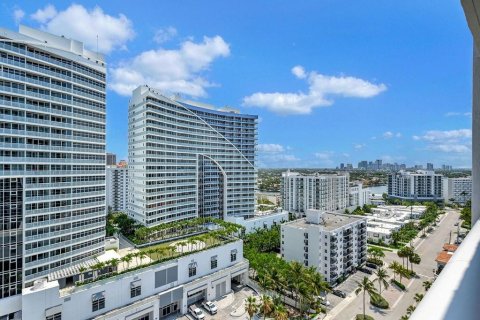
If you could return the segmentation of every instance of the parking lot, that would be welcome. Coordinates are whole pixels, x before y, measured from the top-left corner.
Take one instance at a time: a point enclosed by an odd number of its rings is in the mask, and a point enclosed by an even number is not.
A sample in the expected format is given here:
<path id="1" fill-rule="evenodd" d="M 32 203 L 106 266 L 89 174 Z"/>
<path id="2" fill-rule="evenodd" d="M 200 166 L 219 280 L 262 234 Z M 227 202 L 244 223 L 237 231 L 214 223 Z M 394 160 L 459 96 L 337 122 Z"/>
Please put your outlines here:
<path id="1" fill-rule="evenodd" d="M 340 290 L 344 292 L 345 292 L 347 296 L 354 292 L 358 285 L 357 282 L 361 282 L 364 277 L 370 277 L 372 276 L 368 274 L 360 271 L 356 271 L 355 273 L 351 275 L 343 282 L 339 285 L 333 289 Z M 327 311 L 333 308 L 341 302 L 344 298 L 339 297 L 334 295 L 331 293 L 327 295 L 330 302 L 330 306 L 327 307 Z"/>
<path id="2" fill-rule="evenodd" d="M 201 303 L 197 303 L 196 306 L 201 308 L 205 316 L 205 320 L 212 320 L 235 319 L 249 319 L 245 311 L 244 302 L 247 297 L 256 294 L 251 288 L 247 287 L 242 287 L 242 288 L 226 295 L 219 300 L 213 301 L 218 308 L 218 312 L 214 315 L 210 315 L 207 310 L 201 307 Z M 193 316 L 189 314 L 186 314 L 175 319 L 184 320 L 194 320 Z"/>

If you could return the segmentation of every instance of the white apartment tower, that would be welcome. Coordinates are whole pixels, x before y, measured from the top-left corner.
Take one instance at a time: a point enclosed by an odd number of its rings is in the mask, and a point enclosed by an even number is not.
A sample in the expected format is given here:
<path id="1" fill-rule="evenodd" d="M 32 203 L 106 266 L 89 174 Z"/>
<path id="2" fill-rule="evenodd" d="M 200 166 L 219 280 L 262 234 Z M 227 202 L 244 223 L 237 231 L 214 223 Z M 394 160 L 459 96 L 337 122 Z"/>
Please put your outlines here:
<path id="1" fill-rule="evenodd" d="M 370 198 L 371 192 L 369 188 L 363 188 L 363 184 L 358 182 L 353 184 L 349 187 L 349 206 L 352 207 L 359 207 L 357 206 L 363 207 L 366 203 L 367 205 L 371 203 Z"/>
<path id="2" fill-rule="evenodd" d="M 367 219 L 363 217 L 332 213 L 328 213 L 318 210 L 312 210 L 308 209 L 306 214 L 306 218 L 295 220 L 281 225 L 281 253 L 283 258 L 288 261 L 297 261 L 307 266 L 313 266 L 317 268 L 318 272 L 322 274 L 328 282 L 332 284 L 342 275 L 346 275 L 356 267 L 366 263 L 367 235 Z"/>
<path id="3" fill-rule="evenodd" d="M 34 280 L 87 259 L 104 251 L 105 223 L 105 79 L 106 67 L 102 56 L 85 50 L 81 42 L 53 35 L 20 25 L 19 33 L 0 28 L 0 227 L 0 295 L 0 318 L 10 309 L 1 303 L 19 296 L 22 286 L 29 286 Z"/>
<path id="4" fill-rule="evenodd" d="M 127 212 L 128 184 L 128 171 L 127 167 L 123 167 L 115 165 L 107 166 L 106 173 L 106 186 L 107 206 L 110 210 L 115 211 Z"/>
<path id="5" fill-rule="evenodd" d="M 471 200 L 472 194 L 472 177 L 446 178 L 445 176 L 443 185 L 444 191 L 444 195 L 445 201 L 451 201 L 453 198 L 453 202 L 457 203 L 464 204 L 469 200 Z"/>
<path id="6" fill-rule="evenodd" d="M 133 90 L 129 108 L 129 193 L 128 214 L 148 227 L 171 221 L 210 216 L 219 218 L 252 216 L 255 210 L 255 194 L 257 174 L 255 166 L 255 149 L 257 141 L 257 116 L 241 114 L 237 111 L 227 108 L 217 110 L 210 106 L 177 98 L 168 98 L 145 85 Z"/>
<path id="7" fill-rule="evenodd" d="M 282 181 L 281 188 L 283 209 L 303 217 L 308 209 L 313 209 L 327 211 L 334 211 L 343 210 L 349 206 L 349 192 L 348 188 L 349 182 L 349 178 L 347 174 L 319 174 L 305 175 L 294 172 L 287 171 L 282 174 Z"/>
<path id="8" fill-rule="evenodd" d="M 443 176 L 432 171 L 419 170 L 415 172 L 400 171 L 396 173 L 393 173 L 388 176 L 388 196 L 394 198 L 413 201 L 443 201 Z"/>

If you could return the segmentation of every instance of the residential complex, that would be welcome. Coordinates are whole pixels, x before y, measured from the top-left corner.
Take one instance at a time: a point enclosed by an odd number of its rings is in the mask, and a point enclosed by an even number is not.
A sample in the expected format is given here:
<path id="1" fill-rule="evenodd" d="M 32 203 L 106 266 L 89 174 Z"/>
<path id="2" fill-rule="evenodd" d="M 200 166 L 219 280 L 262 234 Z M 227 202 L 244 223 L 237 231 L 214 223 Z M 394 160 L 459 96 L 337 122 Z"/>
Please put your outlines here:
<path id="1" fill-rule="evenodd" d="M 128 168 L 125 166 L 121 167 L 121 166 L 114 165 L 112 166 L 107 166 L 106 171 L 106 186 L 107 208 L 113 211 L 120 211 L 125 213 L 127 212 L 128 192 Z"/>
<path id="2" fill-rule="evenodd" d="M 367 220 L 365 217 L 331 213 L 318 210 L 307 210 L 306 214 L 306 218 L 296 220 L 281 225 L 281 253 L 283 258 L 288 261 L 297 261 L 302 263 L 306 266 L 315 266 L 329 283 L 333 283 L 342 275 L 346 275 L 356 267 L 365 263 L 367 258 L 366 254 L 367 244 L 366 236 L 367 224 Z"/>
<path id="3" fill-rule="evenodd" d="M 412 172 L 402 171 L 389 174 L 388 179 L 388 197 L 404 200 L 419 201 L 443 201 L 443 185 L 442 181 L 443 177 L 441 174 L 437 174 L 432 171 L 417 170 L 416 172 Z"/>
<path id="4" fill-rule="evenodd" d="M 320 174 L 304 175 L 299 173 L 287 171 L 282 174 L 282 179 L 281 188 L 283 208 L 288 211 L 297 214 L 297 216 L 305 216 L 307 209 L 313 209 L 327 211 L 342 211 L 349 206 L 349 193 L 348 189 L 349 179 L 347 174 Z"/>
<path id="5" fill-rule="evenodd" d="M 216 217 L 220 218 L 252 216 L 255 210 L 255 194 L 257 174 L 255 166 L 255 149 L 257 141 L 257 116 L 241 114 L 230 108 L 218 109 L 195 102 L 167 98 L 148 86 L 140 86 L 133 92 L 129 108 L 129 196 L 128 211 L 130 215 L 140 222 L 148 226 L 195 217 Z"/>
<path id="6" fill-rule="evenodd" d="M 458 203 L 463 205 L 472 198 L 472 177 L 452 178 L 446 178 L 445 176 L 444 181 L 443 190 L 444 194 L 444 198 L 446 202 L 453 202 Z"/>
<path id="7" fill-rule="evenodd" d="M 363 184 L 359 182 L 354 182 L 356 183 L 352 183 L 349 187 L 349 207 L 355 208 L 359 206 L 362 207 L 366 204 L 370 204 L 371 191 L 367 188 L 363 188 Z"/>
<path id="8" fill-rule="evenodd" d="M 84 49 L 81 42 L 21 26 L 18 33 L 0 28 L 0 158 L 1 216 L 0 280 L 0 316 L 20 311 L 20 294 L 23 286 L 28 287 L 37 279 L 86 260 L 104 251 L 105 227 L 105 64 L 102 56 Z"/>

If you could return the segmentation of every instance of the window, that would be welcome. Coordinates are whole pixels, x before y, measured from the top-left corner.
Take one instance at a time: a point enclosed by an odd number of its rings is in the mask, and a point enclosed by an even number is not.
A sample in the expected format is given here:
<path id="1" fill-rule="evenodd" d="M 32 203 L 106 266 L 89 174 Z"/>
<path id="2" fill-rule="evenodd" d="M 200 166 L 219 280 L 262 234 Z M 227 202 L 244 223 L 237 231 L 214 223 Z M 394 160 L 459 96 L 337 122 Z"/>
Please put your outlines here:
<path id="1" fill-rule="evenodd" d="M 217 268 L 218 264 L 217 256 L 213 256 L 212 258 L 211 256 L 211 269 L 213 269 Z"/>
<path id="2" fill-rule="evenodd" d="M 236 261 L 237 257 L 236 258 L 237 254 L 237 250 L 232 250 L 230 255 L 231 261 L 231 262 Z"/>
<path id="3" fill-rule="evenodd" d="M 44 319 L 49 320 L 61 320 L 61 312 L 57 313 L 56 313 L 52 315 L 46 316 L 46 318 Z"/>
<path id="4" fill-rule="evenodd" d="M 189 264 L 189 277 L 192 277 L 196 275 L 197 269 L 197 264 L 194 262 Z"/>
<path id="5" fill-rule="evenodd" d="M 139 281 L 133 281 L 135 282 L 131 282 L 130 288 L 130 292 L 131 298 L 133 298 L 141 295 L 141 282 Z"/>
<path id="6" fill-rule="evenodd" d="M 92 312 L 95 312 L 104 308 L 105 308 L 105 299 L 104 292 L 102 292 L 92 295 Z"/>

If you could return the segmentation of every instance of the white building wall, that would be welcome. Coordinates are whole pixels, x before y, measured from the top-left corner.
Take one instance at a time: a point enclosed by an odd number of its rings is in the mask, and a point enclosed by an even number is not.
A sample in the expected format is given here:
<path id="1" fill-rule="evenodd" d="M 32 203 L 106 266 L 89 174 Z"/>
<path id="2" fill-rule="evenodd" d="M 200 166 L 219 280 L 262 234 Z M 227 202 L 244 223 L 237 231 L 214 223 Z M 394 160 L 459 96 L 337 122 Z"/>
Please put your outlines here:
<path id="1" fill-rule="evenodd" d="M 107 207 L 114 211 L 120 211 L 126 213 L 128 200 L 128 169 L 125 167 L 119 167 L 115 166 L 107 166 L 106 173 L 106 181 Z"/>
<path id="2" fill-rule="evenodd" d="M 248 261 L 243 259 L 243 241 L 239 240 L 222 246 L 203 251 L 161 264 L 134 271 L 81 286 L 69 291 L 59 289 L 57 281 L 47 282 L 43 288 L 37 289 L 28 288 L 24 290 L 22 297 L 23 313 L 23 320 L 45 320 L 46 311 L 52 308 L 62 314 L 62 319 L 76 320 L 93 318 L 104 319 L 131 319 L 133 315 L 141 315 L 152 311 L 158 320 L 159 303 L 159 296 L 167 292 L 179 289 L 181 290 L 180 309 L 181 313 L 187 313 L 187 292 L 194 290 L 199 286 L 208 289 L 206 298 L 215 298 L 215 285 L 220 280 L 227 281 L 227 293 L 231 290 L 230 283 L 233 276 L 240 275 L 246 279 L 248 270 Z M 155 277 L 156 272 L 170 268 L 177 268 L 177 280 L 155 288 Z M 92 313 L 92 295 L 104 292 L 105 300 L 105 308 Z M 130 296 L 130 288 L 133 281 L 141 284 L 142 295 L 132 298 Z M 197 275 L 189 277 L 188 266 L 192 263 L 197 263 Z M 212 256 L 217 256 L 218 265 L 216 269 L 211 269 L 210 260 Z M 238 253 L 236 261 L 230 261 L 230 255 L 233 249 Z"/>
<path id="3" fill-rule="evenodd" d="M 258 215 L 251 218 L 246 219 L 242 217 L 228 217 L 224 220 L 241 225 L 245 228 L 245 232 L 248 233 L 254 232 L 257 229 L 270 228 L 274 225 L 279 225 L 283 222 L 289 221 L 289 216 L 287 211 L 283 210 L 282 211 L 274 212 L 268 214 Z"/>

